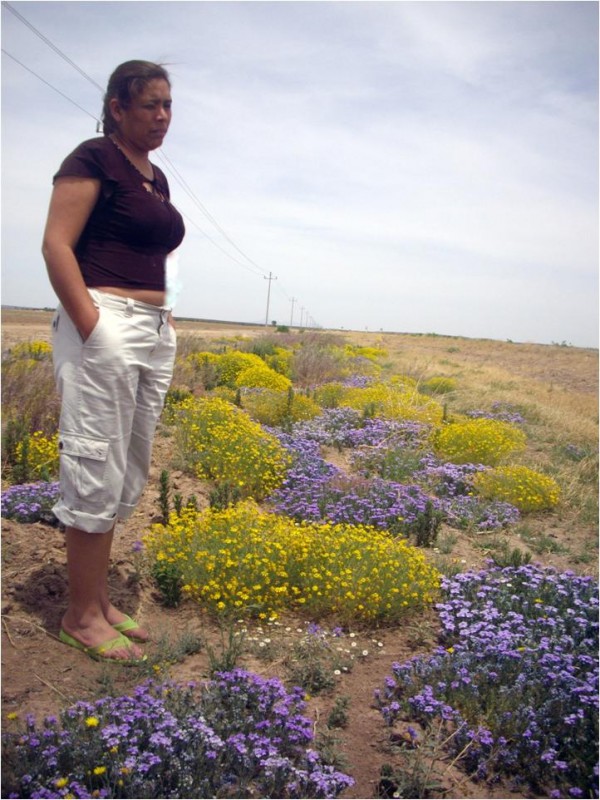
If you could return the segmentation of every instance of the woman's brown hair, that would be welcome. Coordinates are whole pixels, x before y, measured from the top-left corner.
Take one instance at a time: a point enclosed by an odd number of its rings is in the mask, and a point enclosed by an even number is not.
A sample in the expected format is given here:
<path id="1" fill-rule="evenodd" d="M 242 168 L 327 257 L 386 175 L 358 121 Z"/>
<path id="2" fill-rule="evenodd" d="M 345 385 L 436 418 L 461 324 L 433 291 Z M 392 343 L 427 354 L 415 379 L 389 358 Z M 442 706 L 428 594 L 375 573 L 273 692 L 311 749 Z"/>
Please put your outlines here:
<path id="1" fill-rule="evenodd" d="M 170 85 L 170 78 L 165 68 L 158 64 L 140 60 L 131 60 L 119 65 L 110 76 L 104 100 L 102 115 L 102 126 L 104 135 L 109 135 L 117 130 L 117 125 L 110 111 L 109 104 L 111 99 L 116 98 L 123 108 L 129 107 L 133 98 L 139 96 L 150 81 L 157 79 L 165 80 Z"/>

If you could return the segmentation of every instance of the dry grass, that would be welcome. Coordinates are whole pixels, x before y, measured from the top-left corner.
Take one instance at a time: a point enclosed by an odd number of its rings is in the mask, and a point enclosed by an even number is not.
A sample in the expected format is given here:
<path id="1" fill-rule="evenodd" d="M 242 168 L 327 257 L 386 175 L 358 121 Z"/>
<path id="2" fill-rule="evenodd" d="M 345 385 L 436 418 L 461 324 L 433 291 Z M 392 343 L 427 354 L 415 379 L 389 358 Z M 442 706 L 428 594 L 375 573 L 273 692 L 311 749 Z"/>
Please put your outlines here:
<path id="1" fill-rule="evenodd" d="M 36 361 L 16 360 L 2 363 L 2 406 L 3 428 L 10 419 L 25 422 L 31 431 L 39 430 L 48 435 L 54 434 L 58 427 L 60 404 L 55 384 L 51 360 Z"/>
<path id="2" fill-rule="evenodd" d="M 432 337 L 414 337 L 414 341 L 404 341 L 403 346 L 389 352 L 388 367 L 393 372 L 402 371 L 421 381 L 440 375 L 455 378 L 457 390 L 443 397 L 451 415 L 481 409 L 491 410 L 493 404 L 499 402 L 519 412 L 525 419 L 524 429 L 528 439 L 528 447 L 518 461 L 529 467 L 551 475 L 561 486 L 562 502 L 557 514 L 563 523 L 591 526 L 597 531 L 598 513 L 598 456 L 597 351 L 538 345 L 518 345 L 506 343 L 462 340 L 452 345 Z M 578 459 L 572 456 L 573 450 L 579 453 Z M 449 359 L 448 349 L 454 350 Z"/>

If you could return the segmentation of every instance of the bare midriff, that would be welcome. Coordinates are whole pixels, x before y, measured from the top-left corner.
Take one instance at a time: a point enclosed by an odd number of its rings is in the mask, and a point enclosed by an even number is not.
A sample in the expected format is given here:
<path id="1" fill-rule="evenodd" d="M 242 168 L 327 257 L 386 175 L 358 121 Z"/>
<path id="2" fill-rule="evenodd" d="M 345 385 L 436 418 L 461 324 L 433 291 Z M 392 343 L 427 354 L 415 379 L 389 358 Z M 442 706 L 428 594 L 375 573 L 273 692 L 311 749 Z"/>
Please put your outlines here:
<path id="1" fill-rule="evenodd" d="M 99 291 L 133 299 L 145 303 L 158 306 L 164 306 L 166 301 L 166 292 L 155 290 L 137 289 L 133 289 L 121 287 L 112 287 L 98 286 L 94 288 Z"/>

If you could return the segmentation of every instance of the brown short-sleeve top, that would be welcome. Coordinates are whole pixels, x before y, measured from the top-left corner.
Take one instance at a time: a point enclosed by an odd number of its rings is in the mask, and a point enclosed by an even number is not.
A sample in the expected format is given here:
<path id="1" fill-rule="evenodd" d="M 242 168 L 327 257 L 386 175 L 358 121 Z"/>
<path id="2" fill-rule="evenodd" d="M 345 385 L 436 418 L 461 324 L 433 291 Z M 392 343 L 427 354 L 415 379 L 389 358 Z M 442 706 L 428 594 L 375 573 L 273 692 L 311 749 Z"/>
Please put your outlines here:
<path id="1" fill-rule="evenodd" d="M 101 188 L 99 197 L 76 246 L 75 252 L 86 286 L 110 286 L 164 291 L 166 280 L 165 271 L 166 255 L 181 243 L 185 232 L 182 216 L 170 202 L 169 186 L 165 174 L 153 164 L 154 178 L 151 182 L 144 177 L 110 138 L 105 136 L 83 142 L 64 160 L 53 180 L 62 177 L 87 177 L 100 180 Z"/>

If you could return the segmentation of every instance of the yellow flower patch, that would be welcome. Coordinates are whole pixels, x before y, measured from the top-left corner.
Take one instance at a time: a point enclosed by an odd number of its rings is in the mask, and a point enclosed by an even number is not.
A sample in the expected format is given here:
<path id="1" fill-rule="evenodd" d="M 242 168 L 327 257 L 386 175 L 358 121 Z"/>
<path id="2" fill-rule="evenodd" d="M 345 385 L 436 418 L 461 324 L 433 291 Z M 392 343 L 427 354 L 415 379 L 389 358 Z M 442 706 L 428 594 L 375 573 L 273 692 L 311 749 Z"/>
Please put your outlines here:
<path id="1" fill-rule="evenodd" d="M 240 372 L 236 378 L 235 383 L 237 387 L 258 388 L 264 388 L 279 391 L 287 391 L 292 385 L 290 379 L 270 368 L 263 361 L 262 365 L 249 367 Z"/>
<path id="2" fill-rule="evenodd" d="M 344 620 L 395 621 L 411 609 L 420 608 L 433 601 L 439 583 L 439 574 L 416 548 L 381 531 L 365 526 L 308 523 L 298 524 L 286 517 L 261 511 L 255 503 L 248 501 L 221 511 L 185 512 L 179 517 L 173 514 L 167 526 L 155 525 L 145 539 L 146 548 L 151 558 L 163 558 L 175 565 L 183 578 L 183 592 L 213 613 L 242 611 L 264 618 L 284 609 L 304 609 L 313 617 L 332 615 Z"/>
<path id="3" fill-rule="evenodd" d="M 52 346 L 47 342 L 40 340 L 33 340 L 35 341 L 21 342 L 11 348 L 9 355 L 14 358 L 23 358 L 38 361 L 50 358 L 52 351 Z"/>
<path id="4" fill-rule="evenodd" d="M 35 431 L 25 440 L 21 440 L 16 447 L 16 459 L 18 463 L 22 463 L 26 460 L 30 468 L 35 472 L 37 477 L 44 479 L 57 476 L 59 467 L 58 433 L 48 438 L 42 431 Z"/>
<path id="5" fill-rule="evenodd" d="M 443 406 L 436 400 L 420 393 L 407 385 L 375 384 L 364 388 L 346 388 L 342 393 L 339 404 L 352 407 L 364 412 L 368 411 L 374 416 L 436 424 L 440 424 L 443 417 Z"/>
<path id="6" fill-rule="evenodd" d="M 260 389 L 243 394 L 243 408 L 253 419 L 261 424 L 273 427 L 282 425 L 284 421 L 294 422 L 311 419 L 320 414 L 321 410 L 317 403 L 307 396 L 293 392 L 285 391 L 276 391 L 269 389 Z"/>
<path id="7" fill-rule="evenodd" d="M 560 502 L 560 489 L 557 483 L 550 477 L 523 466 L 506 466 L 478 473 L 473 480 L 473 487 L 480 494 L 488 499 L 505 501 L 515 506 L 522 512 L 540 511 L 554 508 Z"/>
<path id="8" fill-rule="evenodd" d="M 471 463 L 495 466 L 510 456 L 525 449 L 526 443 L 525 434 L 513 424 L 498 420 L 482 418 L 446 425 L 436 432 L 433 443 L 437 454 L 448 461 L 458 464 Z"/>
<path id="9" fill-rule="evenodd" d="M 241 372 L 253 367 L 266 367 L 265 362 L 257 354 L 241 352 L 235 350 L 231 350 L 219 356 L 217 367 L 219 384 L 235 387 L 237 378 Z"/>
<path id="10" fill-rule="evenodd" d="M 177 424 L 175 430 L 175 442 L 188 468 L 200 478 L 236 486 L 241 496 L 262 499 L 281 484 L 291 458 L 275 437 L 266 432 L 241 409 L 222 399 L 212 398 L 189 398 L 180 404 L 177 411 Z"/>

